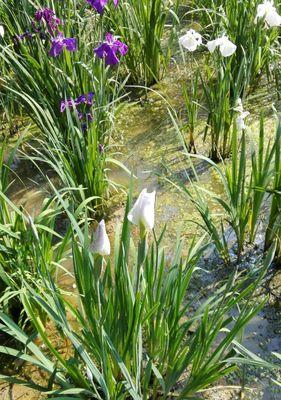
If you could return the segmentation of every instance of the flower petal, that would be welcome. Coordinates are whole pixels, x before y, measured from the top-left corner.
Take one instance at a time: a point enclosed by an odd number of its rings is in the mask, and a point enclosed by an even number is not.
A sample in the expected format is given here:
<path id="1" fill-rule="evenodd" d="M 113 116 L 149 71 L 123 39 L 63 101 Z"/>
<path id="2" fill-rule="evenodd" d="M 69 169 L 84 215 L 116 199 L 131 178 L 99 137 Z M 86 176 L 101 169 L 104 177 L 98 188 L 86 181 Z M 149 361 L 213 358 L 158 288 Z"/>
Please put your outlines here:
<path id="1" fill-rule="evenodd" d="M 139 227 L 144 226 L 147 230 L 151 230 L 154 228 L 155 218 L 155 206 L 156 192 L 154 191 L 150 193 L 146 191 L 148 189 L 143 189 L 133 207 L 128 215 L 128 220 Z"/>
<path id="2" fill-rule="evenodd" d="M 93 242 L 90 246 L 90 251 L 91 251 L 96 254 L 98 254 L 102 256 L 106 256 L 110 255 L 110 242 L 107 234 L 104 220 L 102 220 L 99 224 L 94 234 L 94 238 Z"/>

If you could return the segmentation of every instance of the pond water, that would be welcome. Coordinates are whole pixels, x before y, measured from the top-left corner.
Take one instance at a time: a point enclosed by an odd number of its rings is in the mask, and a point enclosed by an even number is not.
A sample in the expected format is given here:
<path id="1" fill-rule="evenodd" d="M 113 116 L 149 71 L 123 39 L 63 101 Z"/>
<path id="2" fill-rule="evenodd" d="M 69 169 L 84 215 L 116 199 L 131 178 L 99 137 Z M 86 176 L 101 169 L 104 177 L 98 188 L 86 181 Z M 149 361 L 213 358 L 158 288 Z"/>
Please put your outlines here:
<path id="1" fill-rule="evenodd" d="M 183 183 L 188 185 L 189 162 L 184 154 L 181 141 L 172 124 L 167 105 L 171 106 L 179 113 L 183 109 L 182 86 L 186 79 L 186 69 L 174 63 L 163 82 L 150 91 L 138 101 L 128 102 L 116 120 L 115 132 L 112 141 L 112 152 L 118 151 L 122 153 L 119 159 L 135 174 L 134 189 L 136 195 L 144 186 L 150 190 L 157 190 L 157 204 L 156 223 L 158 232 L 166 223 L 168 227 L 164 243 L 170 251 L 179 234 L 188 246 L 189 239 L 202 233 L 195 223 L 199 218 L 190 201 L 165 179 L 168 167 Z M 267 289 L 271 294 L 271 303 L 250 323 L 245 332 L 244 342 L 250 350 L 268 358 L 272 351 L 280 351 L 281 345 L 280 308 L 276 307 L 280 293 L 277 288 L 281 286 L 280 273 L 272 273 L 276 282 L 273 293 L 270 282 Z M 15 182 L 10 191 L 11 198 L 18 204 L 22 204 L 32 216 L 39 211 L 43 199 L 49 192 L 48 186 L 36 168 L 26 161 L 18 161 L 15 166 Z M 248 367 L 245 372 L 246 376 L 246 386 L 244 398 L 251 399 L 277 400 L 281 398 L 280 392 L 270 381 L 270 373 L 263 371 L 257 373 Z M 258 127 L 256 116 L 263 105 L 267 109 L 266 124 L 269 137 L 274 131 L 274 121 L 269 105 L 275 101 L 265 83 L 257 96 L 252 96 L 245 108 L 251 110 L 251 116 L 248 133 L 250 139 L 257 137 Z M 239 392 L 240 379 L 237 375 L 230 378 L 228 382 L 222 382 L 216 390 L 209 390 L 201 394 L 207 399 L 225 400 L 244 397 Z M 200 183 L 204 188 L 218 193 L 222 193 L 222 185 L 215 173 L 206 164 L 196 161 L 196 170 L 200 178 Z M 113 237 L 115 226 L 123 216 L 125 195 L 112 195 L 108 224 L 111 237 Z M 40 399 L 40 394 L 14 385 L 12 389 L 5 384 L 1 389 L 2 399 Z M 125 187 L 129 186 L 130 176 L 119 168 L 113 167 L 109 178 Z M 200 116 L 196 133 L 196 145 L 199 152 L 207 155 L 202 140 L 205 118 L 204 111 Z M 201 276 L 198 286 L 208 284 L 212 281 L 218 282 L 225 276 L 224 266 L 220 265 L 215 271 L 212 266 L 208 282 Z M 60 285 L 71 291 L 73 283 L 71 276 L 61 275 Z M 217 263 L 217 259 L 207 256 L 202 262 L 205 268 L 209 268 L 210 262 Z M 213 213 L 221 212 L 214 203 L 209 203 Z M 248 268 L 256 261 L 255 255 L 251 255 L 248 261 Z M 233 385 L 239 388 L 233 389 Z"/>

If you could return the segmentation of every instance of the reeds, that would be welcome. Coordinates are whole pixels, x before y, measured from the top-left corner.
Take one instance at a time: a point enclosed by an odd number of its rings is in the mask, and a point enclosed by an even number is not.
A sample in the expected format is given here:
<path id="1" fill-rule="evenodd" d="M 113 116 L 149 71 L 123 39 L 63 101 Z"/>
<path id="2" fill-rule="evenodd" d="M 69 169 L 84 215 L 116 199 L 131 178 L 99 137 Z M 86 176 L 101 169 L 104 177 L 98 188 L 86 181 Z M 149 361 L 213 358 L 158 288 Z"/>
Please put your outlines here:
<path id="1" fill-rule="evenodd" d="M 68 395 L 78 399 L 90 396 L 100 399 L 167 399 L 174 396 L 182 398 L 192 395 L 236 369 L 238 363 L 272 367 L 245 349 L 237 341 L 239 334 L 248 321 L 261 309 L 263 303 L 253 305 L 251 298 L 272 259 L 274 248 L 269 254 L 262 268 L 243 278 L 234 272 L 220 288 L 201 302 L 200 306 L 193 310 L 193 301 L 198 299 L 197 295 L 192 293 L 192 281 L 198 261 L 204 249 L 201 241 L 193 241 L 184 262 L 181 255 L 182 243 L 175 246 L 173 258 L 167 262 L 161 243 L 164 232 L 150 243 L 142 243 L 148 239 L 142 237 L 136 253 L 131 246 L 130 226 L 126 215 L 131 206 L 129 197 L 122 229 L 115 236 L 113 263 L 100 256 L 91 254 L 87 222 L 83 230 L 61 197 L 61 201 L 71 223 L 73 236 L 72 246 L 75 280 L 77 287 L 76 300 L 78 305 L 73 305 L 54 283 L 51 277 L 44 279 L 45 289 L 38 294 L 26 281 L 20 295 L 31 322 L 52 358 L 42 353 L 38 345 L 24 334 L 5 314 L 0 313 L 4 331 L 19 341 L 24 350 L 20 354 L 10 347 L 0 347 L 0 351 L 32 363 L 46 372 L 49 378 L 47 388 L 1 375 L 3 379 L 17 381 L 27 386 L 36 388 L 55 398 Z M 33 311 L 38 308 L 47 315 L 57 329 L 57 334 L 68 341 L 70 348 L 70 357 L 64 357 L 52 343 L 38 315 Z M 190 376 L 182 387 L 176 388 L 176 384 L 184 372 Z M 239 306 L 239 314 L 234 317 L 233 311 Z"/>
<path id="2" fill-rule="evenodd" d="M 254 1 L 248 0 L 241 2 L 235 0 L 209 1 L 204 0 L 194 3 L 194 13 L 198 9 L 203 28 L 206 34 L 209 34 L 211 38 L 217 36 L 223 32 L 225 32 L 237 46 L 236 56 L 232 58 L 232 65 L 231 69 L 234 77 L 238 76 L 241 63 L 244 62 L 245 74 L 243 94 L 246 94 L 249 87 L 258 85 L 258 80 L 262 73 L 269 71 L 271 60 L 272 62 L 272 53 L 271 49 L 278 36 L 277 29 L 275 28 L 266 29 L 263 17 L 257 20 L 257 6 L 263 2 L 256 0 Z"/>
<path id="3" fill-rule="evenodd" d="M 235 107 L 242 91 L 243 77 L 243 63 L 241 66 L 240 75 L 234 80 L 231 69 L 231 61 L 225 61 L 219 56 L 214 70 L 208 67 L 208 63 L 206 63 L 206 77 L 201 74 L 201 79 L 206 103 L 208 111 L 208 116 L 204 136 L 204 140 L 210 147 L 209 157 L 214 161 L 218 162 L 228 157 L 231 151 L 231 135 L 235 112 Z"/>
<path id="4" fill-rule="evenodd" d="M 175 38 L 175 29 L 179 22 L 177 15 L 179 1 L 155 0 L 146 0 L 142 1 L 134 0 L 131 0 L 121 3 L 119 9 L 111 11 L 110 20 L 113 22 L 115 30 L 126 42 L 130 43 L 130 49 L 126 61 L 127 68 L 130 75 L 129 79 L 131 83 L 148 86 L 159 81 L 163 76 L 171 60 L 171 47 Z M 167 32 L 168 27 L 168 36 Z"/>
<path id="5" fill-rule="evenodd" d="M 281 146 L 281 127 L 279 121 L 276 135 L 275 156 L 274 166 L 273 173 L 274 177 L 272 187 L 266 191 L 271 194 L 271 202 L 269 218 L 265 238 L 265 249 L 268 249 L 271 244 L 275 241 L 277 241 L 277 260 L 280 265 L 280 249 L 281 231 L 280 212 L 281 200 L 280 196 L 281 174 L 280 152 Z"/>
<path id="6" fill-rule="evenodd" d="M 199 224 L 209 235 L 218 252 L 226 264 L 230 262 L 229 239 L 232 230 L 235 236 L 235 247 L 238 263 L 247 243 L 253 243 L 259 226 L 262 220 L 262 212 L 266 191 L 270 190 L 273 181 L 276 176 L 273 166 L 279 159 L 278 155 L 280 138 L 277 132 L 275 140 L 265 145 L 264 121 L 261 117 L 258 145 L 256 148 L 252 143 L 249 147 L 244 130 L 239 137 L 236 125 L 234 125 L 231 142 L 231 160 L 217 164 L 210 159 L 201 155 L 191 155 L 184 143 L 184 153 L 188 161 L 192 163 L 192 159 L 199 162 L 206 162 L 210 168 L 218 177 L 222 185 L 223 191 L 219 194 L 200 187 L 200 178 L 191 163 L 192 173 L 195 177 L 196 182 L 186 173 L 190 183 L 190 187 L 183 184 L 179 181 L 174 181 L 171 175 L 171 182 L 187 195 L 188 199 L 192 201 L 202 220 Z M 212 200 L 221 210 L 220 216 L 212 214 L 209 204 Z M 172 119 L 180 137 L 182 135 L 174 119 Z M 250 146 L 251 162 L 246 161 Z M 268 247 L 274 243 L 272 239 Z M 276 215 L 271 217 L 276 221 Z"/>
<path id="7" fill-rule="evenodd" d="M 117 102 L 123 87 L 123 82 L 119 83 L 113 78 L 110 66 L 106 66 L 103 60 L 94 59 L 93 49 L 103 38 L 102 24 L 98 29 L 93 30 L 89 29 L 92 23 L 92 16 L 85 16 L 85 11 L 75 8 L 75 2 L 69 0 L 64 11 L 57 7 L 59 18 L 67 17 L 63 27 L 65 35 L 79 37 L 78 50 L 72 53 L 65 51 L 58 57 L 53 58 L 48 55 L 48 47 L 51 43 L 50 39 L 43 40 L 38 34 L 32 33 L 32 37 L 19 40 L 13 46 L 1 45 L 1 59 L 9 72 L 1 81 L 1 88 L 4 97 L 17 102 L 24 111 L 34 122 L 43 138 L 36 141 L 40 148 L 34 149 L 36 155 L 34 161 L 45 161 L 58 175 L 64 187 L 71 188 L 79 188 L 70 192 L 77 205 L 87 198 L 92 198 L 92 208 L 102 215 L 108 192 L 108 184 L 105 163 Z M 8 27 L 10 36 L 16 36 L 26 27 L 32 28 L 32 19 L 36 10 L 31 3 L 26 8 L 26 2 L 20 4 L 13 10 L 3 1 L 1 6 L 5 16 L 5 20 Z M 72 104 L 62 113 L 61 102 L 66 101 L 72 101 L 82 95 L 87 97 L 89 93 L 93 93 L 92 100 L 80 105 Z M 70 15 L 73 21 L 70 25 Z M 79 13 L 83 14 L 83 21 Z"/>
<path id="8" fill-rule="evenodd" d="M 0 301 L 2 311 L 7 313 L 16 322 L 23 326 L 26 322 L 26 314 L 20 299 L 20 292 L 22 288 L 23 281 L 27 282 L 36 290 L 40 290 L 40 283 L 42 283 L 43 277 L 49 274 L 55 276 L 58 264 L 65 257 L 68 243 L 68 233 L 64 238 L 56 232 L 55 225 L 61 209 L 55 199 L 46 199 L 43 204 L 37 216 L 33 218 L 25 211 L 23 206 L 17 207 L 8 197 L 8 190 L 11 184 L 9 182 L 9 176 L 11 172 L 11 166 L 20 142 L 18 143 L 5 162 L 4 161 L 6 146 L 2 144 L 0 159 L 0 247 Z"/>
<path id="9" fill-rule="evenodd" d="M 110 253 L 110 244 L 103 219 L 110 196 L 109 163 L 121 163 L 111 157 L 112 132 L 127 85 L 144 87 L 159 82 L 168 68 L 172 57 L 172 46 L 180 20 L 178 15 L 179 1 L 144 0 L 110 1 L 105 2 L 68 0 L 63 2 L 46 1 L 44 10 L 39 0 L 0 0 L 0 24 L 6 32 L 0 36 L 0 104 L 5 117 L 11 121 L 15 113 L 28 117 L 36 133 L 24 156 L 39 168 L 53 193 L 43 203 L 38 215 L 31 217 L 22 205 L 17 206 L 9 198 L 11 166 L 16 153 L 20 151 L 21 138 L 4 163 L 6 141 L 0 151 L 0 331 L 14 339 L 13 344 L 0 346 L 0 352 L 32 364 L 47 376 L 45 385 L 12 376 L 0 375 L 1 379 L 36 389 L 53 399 L 145 400 L 186 399 L 199 395 L 203 389 L 236 370 L 241 365 L 276 368 L 247 350 L 239 340 L 246 326 L 261 310 L 267 298 L 257 302 L 257 291 L 272 263 L 276 249 L 280 261 L 280 189 L 281 178 L 280 159 L 280 125 L 274 140 L 268 142 L 263 116 L 256 146 L 250 140 L 244 121 L 246 117 L 242 103 L 250 91 L 255 90 L 265 73 L 269 80 L 272 59 L 278 64 L 278 52 L 273 56 L 273 47 L 277 45 L 278 31 L 266 21 L 267 15 L 257 19 L 258 1 L 212 0 L 194 2 L 188 14 L 200 19 L 202 35 L 190 29 L 180 44 L 191 53 L 201 46 L 204 64 L 196 59 L 189 74 L 191 86 L 182 90 L 187 117 L 184 128 L 179 127 L 174 114 L 169 110 L 175 130 L 179 135 L 191 169 L 186 172 L 187 184 L 175 180 L 171 173 L 168 180 L 187 195 L 200 217 L 199 226 L 206 233 L 198 240 L 193 237 L 188 245 L 179 239 L 167 249 L 164 243 L 166 226 L 159 232 L 154 228 L 155 210 L 155 192 L 149 193 L 144 189 L 132 209 L 132 187 L 128 196 L 122 225 L 114 226 L 114 250 Z M 263 264 L 242 272 L 239 265 L 246 247 L 254 243 L 262 221 L 265 201 L 271 196 L 270 213 L 265 238 L 266 253 Z M 203 285 L 206 269 L 201 268 L 202 257 L 212 242 L 225 265 L 227 278 L 204 291 L 198 290 L 198 282 Z M 196 169 L 196 162 L 204 162 L 220 181 L 220 194 L 202 188 Z M 206 125 L 203 137 L 204 154 L 197 154 L 194 135 L 197 128 L 199 107 L 207 111 Z M 73 291 L 62 290 L 57 279 L 62 270 L 73 278 Z M 66 354 L 52 339 L 54 335 L 68 345 Z M 43 164 L 58 178 L 59 183 L 47 177 Z M 56 224 L 61 217 L 67 225 L 65 233 Z M 65 259 L 70 259 L 73 273 L 65 269 Z M 183 129 L 189 134 L 189 144 L 181 137 Z M 92 227 L 98 220 L 100 228 L 92 235 Z M 27 324 L 33 328 L 30 337 L 25 329 Z M 45 326 L 46 320 L 52 327 L 52 336 Z M 137 225 L 137 235 L 130 223 Z M 211 204 L 217 206 L 215 215 Z"/>

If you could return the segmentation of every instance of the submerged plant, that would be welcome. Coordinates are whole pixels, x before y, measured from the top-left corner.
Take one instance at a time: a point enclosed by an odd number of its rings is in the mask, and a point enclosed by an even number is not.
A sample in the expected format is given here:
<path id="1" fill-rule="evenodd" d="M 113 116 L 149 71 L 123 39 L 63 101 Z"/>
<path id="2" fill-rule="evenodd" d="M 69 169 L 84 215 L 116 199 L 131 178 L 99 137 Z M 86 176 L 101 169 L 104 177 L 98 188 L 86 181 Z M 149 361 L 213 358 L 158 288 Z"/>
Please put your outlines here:
<path id="1" fill-rule="evenodd" d="M 198 296 L 193 294 L 191 281 L 197 270 L 196 265 L 204 249 L 200 242 L 193 241 L 184 260 L 181 253 L 183 244 L 179 243 L 174 250 L 174 256 L 168 260 L 161 245 L 164 230 L 158 239 L 153 231 L 154 240 L 150 241 L 147 231 L 140 239 L 137 253 L 133 250 L 128 213 L 131 208 L 131 201 L 129 196 L 121 234 L 117 231 L 115 239 L 113 262 L 108 258 L 102 257 L 100 252 L 91 253 L 92 245 L 89 239 L 87 220 L 83 231 L 75 216 L 61 199 L 71 223 L 73 234 L 72 248 L 74 273 L 77 287 L 77 294 L 71 293 L 77 298 L 78 307 L 72 305 L 50 278 L 45 280 L 45 291 L 38 293 L 26 283 L 20 293 L 27 313 L 38 333 L 38 344 L 26 335 L 2 312 L 0 318 L 3 323 L 0 328 L 20 342 L 24 351 L 20 352 L 8 347 L 1 347 L 0 351 L 32 363 L 49 374 L 48 388 L 11 377 L 1 376 L 3 380 L 14 381 L 41 390 L 51 397 L 72 396 L 76 398 L 120 399 L 153 399 L 184 398 L 192 395 L 236 369 L 239 362 L 271 367 L 238 343 L 239 333 L 264 304 L 253 304 L 251 298 L 272 259 L 272 250 L 268 255 L 263 268 L 243 278 L 234 272 L 220 289 L 201 302 L 200 306 L 194 307 L 193 302 L 198 300 Z M 34 312 L 35 307 L 41 308 L 49 317 L 61 336 L 68 340 L 71 350 L 70 357 L 63 357 L 51 342 L 38 316 Z M 138 210 L 143 219 L 146 215 L 146 207 L 139 207 L 140 198 L 131 212 Z M 49 355 L 45 355 L 37 345 L 41 342 L 47 347 Z M 184 374 L 188 375 L 181 386 L 176 385 Z M 94 236 L 94 248 L 101 239 L 99 234 Z M 239 306 L 239 314 L 233 311 Z"/>

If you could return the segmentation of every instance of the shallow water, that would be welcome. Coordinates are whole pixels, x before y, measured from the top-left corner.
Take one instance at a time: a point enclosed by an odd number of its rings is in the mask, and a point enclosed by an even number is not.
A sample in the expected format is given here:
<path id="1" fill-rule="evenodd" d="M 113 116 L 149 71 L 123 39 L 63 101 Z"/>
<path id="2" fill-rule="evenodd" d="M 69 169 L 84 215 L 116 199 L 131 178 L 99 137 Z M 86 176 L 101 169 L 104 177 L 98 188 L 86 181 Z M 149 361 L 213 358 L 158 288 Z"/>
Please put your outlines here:
<path id="1" fill-rule="evenodd" d="M 176 65 L 172 66 L 167 78 L 159 85 L 154 88 L 160 91 L 161 96 L 154 91 L 149 91 L 146 98 L 142 98 L 139 102 L 127 103 L 124 109 L 117 119 L 115 131 L 112 141 L 112 152 L 118 151 L 122 152 L 121 159 L 137 178 L 134 183 L 134 193 L 137 194 L 142 188 L 146 187 L 150 190 L 157 190 L 157 208 L 156 219 L 158 233 L 166 223 L 168 227 L 164 244 L 171 250 L 177 236 L 181 235 L 186 244 L 192 236 L 203 232 L 193 223 L 200 220 L 190 202 L 186 197 L 173 187 L 165 180 L 167 167 L 171 170 L 183 184 L 190 185 L 186 171 L 189 167 L 188 161 L 183 154 L 181 141 L 172 124 L 167 108 L 167 103 L 180 112 L 183 103 L 181 86 L 185 79 L 185 70 Z M 267 358 L 270 352 L 280 350 L 281 346 L 280 330 L 277 326 L 280 319 L 280 311 L 268 305 L 265 310 L 250 323 L 245 332 L 245 344 L 253 351 Z M 10 192 L 12 200 L 19 204 L 23 204 L 31 215 L 39 212 L 44 197 L 49 193 L 48 186 L 36 168 L 29 163 L 20 160 L 13 170 L 19 175 Z M 247 386 L 257 389 L 246 390 L 246 398 L 251 399 L 276 400 L 281 398 L 280 392 L 275 394 L 276 387 L 270 384 L 267 373 L 264 377 L 250 369 L 246 371 Z M 271 96 L 270 91 L 265 84 L 259 91 L 258 95 L 249 100 L 249 108 L 245 104 L 245 109 L 250 109 L 252 114 L 250 121 L 253 121 L 249 130 L 249 138 L 255 139 L 258 131 L 257 110 L 264 106 L 268 111 L 268 105 L 275 100 Z M 216 175 L 210 170 L 206 164 L 196 161 L 196 170 L 200 178 L 200 183 L 204 188 L 218 193 L 222 193 L 222 185 Z M 115 223 L 120 222 L 124 210 L 123 203 L 124 197 L 119 195 L 113 199 L 113 210 L 110 216 L 109 231 L 113 237 Z M 205 392 L 204 397 L 210 399 L 218 399 L 227 400 L 233 398 L 238 398 L 237 391 L 222 389 L 217 392 Z M 113 168 L 110 173 L 110 178 L 125 187 L 129 186 L 130 178 L 122 169 Z M 207 155 L 201 139 L 204 125 L 204 114 L 202 114 L 196 134 L 196 144 L 199 152 Z M 25 389 L 18 393 L 19 389 L 16 385 L 13 391 L 14 399 L 37 399 L 38 395 Z M 63 288 L 71 291 L 73 282 L 71 276 L 62 275 L 60 283 Z M 274 131 L 272 114 L 270 110 L 266 116 L 266 125 L 271 135 Z M 213 276 L 213 280 L 219 280 L 223 278 L 224 272 L 218 269 Z M 9 398 L 7 388 L 2 387 L 2 399 Z M 209 203 L 214 214 L 221 212 L 215 204 Z M 237 383 L 237 377 L 232 377 L 229 382 L 222 382 L 223 386 L 227 384 Z M 207 282 L 202 278 L 202 285 Z M 207 268 L 208 262 L 207 257 L 205 263 Z"/>

